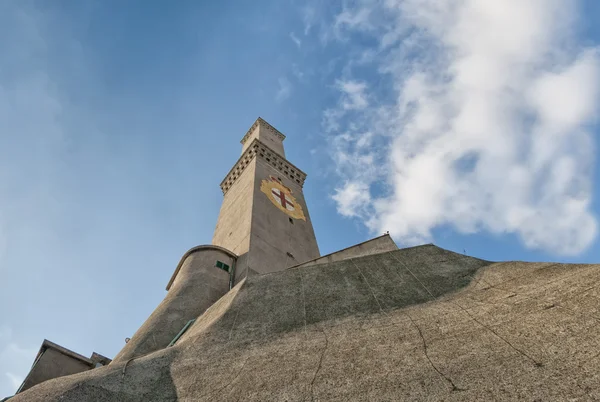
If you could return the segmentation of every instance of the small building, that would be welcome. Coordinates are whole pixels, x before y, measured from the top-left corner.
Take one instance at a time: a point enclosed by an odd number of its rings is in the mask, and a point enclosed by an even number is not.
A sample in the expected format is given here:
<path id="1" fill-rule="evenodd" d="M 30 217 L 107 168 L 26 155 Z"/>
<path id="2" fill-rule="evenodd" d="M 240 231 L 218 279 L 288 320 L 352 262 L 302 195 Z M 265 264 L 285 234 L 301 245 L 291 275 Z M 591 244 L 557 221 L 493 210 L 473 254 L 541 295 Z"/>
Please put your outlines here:
<path id="1" fill-rule="evenodd" d="M 107 365 L 112 361 L 108 358 L 95 352 L 88 358 L 52 342 L 45 339 L 42 344 L 30 371 L 16 393 L 22 392 L 38 384 L 51 379 L 82 372 Z"/>

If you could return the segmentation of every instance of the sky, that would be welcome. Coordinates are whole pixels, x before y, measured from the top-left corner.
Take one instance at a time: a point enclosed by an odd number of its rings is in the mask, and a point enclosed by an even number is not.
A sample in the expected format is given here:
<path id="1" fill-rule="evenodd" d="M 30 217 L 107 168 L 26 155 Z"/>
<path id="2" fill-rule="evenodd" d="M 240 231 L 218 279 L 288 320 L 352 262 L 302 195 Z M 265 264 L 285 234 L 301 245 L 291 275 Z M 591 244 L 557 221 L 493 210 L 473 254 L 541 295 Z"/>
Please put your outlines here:
<path id="1" fill-rule="evenodd" d="M 598 223 L 600 203 L 598 147 L 600 92 L 600 3 L 593 0 L 484 0 L 228 1 L 216 2 L 139 0 L 23 1 L 7 0 L 0 4 L 0 397 L 14 393 L 27 373 L 44 338 L 88 356 L 94 351 L 112 358 L 165 296 L 165 287 L 182 254 L 193 246 L 210 243 L 222 199 L 219 184 L 241 153 L 240 139 L 259 115 L 288 136 L 285 143 L 287 159 L 308 173 L 304 191 L 322 255 L 389 232 L 400 247 L 429 243 L 488 260 L 600 262 Z"/>

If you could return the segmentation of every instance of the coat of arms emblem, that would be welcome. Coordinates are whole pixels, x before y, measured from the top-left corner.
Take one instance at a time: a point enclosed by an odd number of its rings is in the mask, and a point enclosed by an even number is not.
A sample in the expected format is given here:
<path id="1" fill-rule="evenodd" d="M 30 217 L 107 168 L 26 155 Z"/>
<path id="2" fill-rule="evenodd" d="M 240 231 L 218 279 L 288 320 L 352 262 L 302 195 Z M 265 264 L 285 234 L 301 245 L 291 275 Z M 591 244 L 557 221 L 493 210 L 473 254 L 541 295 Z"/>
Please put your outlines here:
<path id="1" fill-rule="evenodd" d="M 262 180 L 261 185 L 261 190 L 275 206 L 292 218 L 299 219 L 306 221 L 301 205 L 297 201 L 292 195 L 292 190 L 281 183 L 277 178 L 270 176 L 268 180 Z"/>

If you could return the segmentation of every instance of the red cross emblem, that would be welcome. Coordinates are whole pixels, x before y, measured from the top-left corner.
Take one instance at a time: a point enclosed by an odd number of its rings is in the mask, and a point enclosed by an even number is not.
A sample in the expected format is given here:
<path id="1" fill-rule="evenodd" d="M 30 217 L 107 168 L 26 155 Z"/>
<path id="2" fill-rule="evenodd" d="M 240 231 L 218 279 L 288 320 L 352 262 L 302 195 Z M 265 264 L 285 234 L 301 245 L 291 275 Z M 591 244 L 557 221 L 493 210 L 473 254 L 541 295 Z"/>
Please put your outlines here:
<path id="1" fill-rule="evenodd" d="M 291 211 L 295 210 L 293 202 L 287 197 L 287 194 L 276 188 L 272 188 L 272 194 L 274 195 L 274 199 L 282 206 L 288 210 Z"/>

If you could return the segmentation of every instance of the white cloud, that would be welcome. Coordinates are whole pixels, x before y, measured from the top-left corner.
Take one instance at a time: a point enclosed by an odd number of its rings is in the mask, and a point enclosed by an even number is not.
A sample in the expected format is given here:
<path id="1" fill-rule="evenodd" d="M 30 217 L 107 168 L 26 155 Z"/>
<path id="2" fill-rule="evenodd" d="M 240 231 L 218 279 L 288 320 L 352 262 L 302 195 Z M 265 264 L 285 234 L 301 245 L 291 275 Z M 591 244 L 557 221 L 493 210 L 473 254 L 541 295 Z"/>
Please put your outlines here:
<path id="1" fill-rule="evenodd" d="M 372 9 L 369 7 L 359 7 L 355 8 L 346 8 L 335 17 L 334 27 L 339 30 L 342 29 L 351 29 L 370 30 L 374 28 L 370 20 Z"/>
<path id="2" fill-rule="evenodd" d="M 288 99 L 291 94 L 292 90 L 292 86 L 290 82 L 287 78 L 283 77 L 282 77 L 278 79 L 278 83 L 279 87 L 277 92 L 275 98 L 277 102 L 281 102 L 287 99 Z"/>
<path id="3" fill-rule="evenodd" d="M 349 182 L 342 187 L 335 190 L 335 193 L 332 198 L 338 203 L 338 211 L 343 215 L 349 217 L 358 216 L 361 210 L 363 209 L 371 202 L 369 189 L 366 184 L 357 182 Z"/>
<path id="4" fill-rule="evenodd" d="M 343 81 L 336 82 L 340 95 L 338 108 L 327 110 L 323 122 L 332 135 L 330 144 L 338 172 L 346 184 L 337 190 L 334 198 L 342 215 L 360 217 L 373 231 L 388 230 L 403 243 L 417 243 L 431 240 L 433 228 L 450 224 L 463 233 L 484 231 L 517 234 L 526 246 L 566 255 L 579 253 L 591 244 L 597 233 L 597 222 L 589 207 L 592 195 L 593 141 L 589 130 L 597 115 L 600 80 L 599 50 L 577 45 L 572 32 L 579 22 L 575 2 L 564 0 L 507 0 L 500 2 L 473 0 L 362 0 L 354 9 L 346 8 L 333 19 L 337 35 L 367 35 L 378 40 L 376 44 L 363 50 L 379 79 L 389 81 L 390 94 L 383 98 L 346 70 Z M 369 143 L 371 159 L 365 161 L 359 143 Z M 349 61 L 350 66 L 357 64 L 357 58 Z"/>
<path id="5" fill-rule="evenodd" d="M 295 43 L 298 48 L 300 48 L 302 43 L 300 39 L 293 33 L 295 32 L 290 32 L 290 36 L 291 40 Z"/>
<path id="6" fill-rule="evenodd" d="M 308 35 L 314 23 L 315 25 L 317 12 L 315 8 L 311 6 L 305 6 L 302 10 L 302 17 L 304 25 L 304 35 Z"/>
<path id="7" fill-rule="evenodd" d="M 366 83 L 350 80 L 337 80 L 337 86 L 343 95 L 341 105 L 344 110 L 350 110 L 363 109 L 368 106 L 368 102 L 366 92 L 367 87 Z"/>

